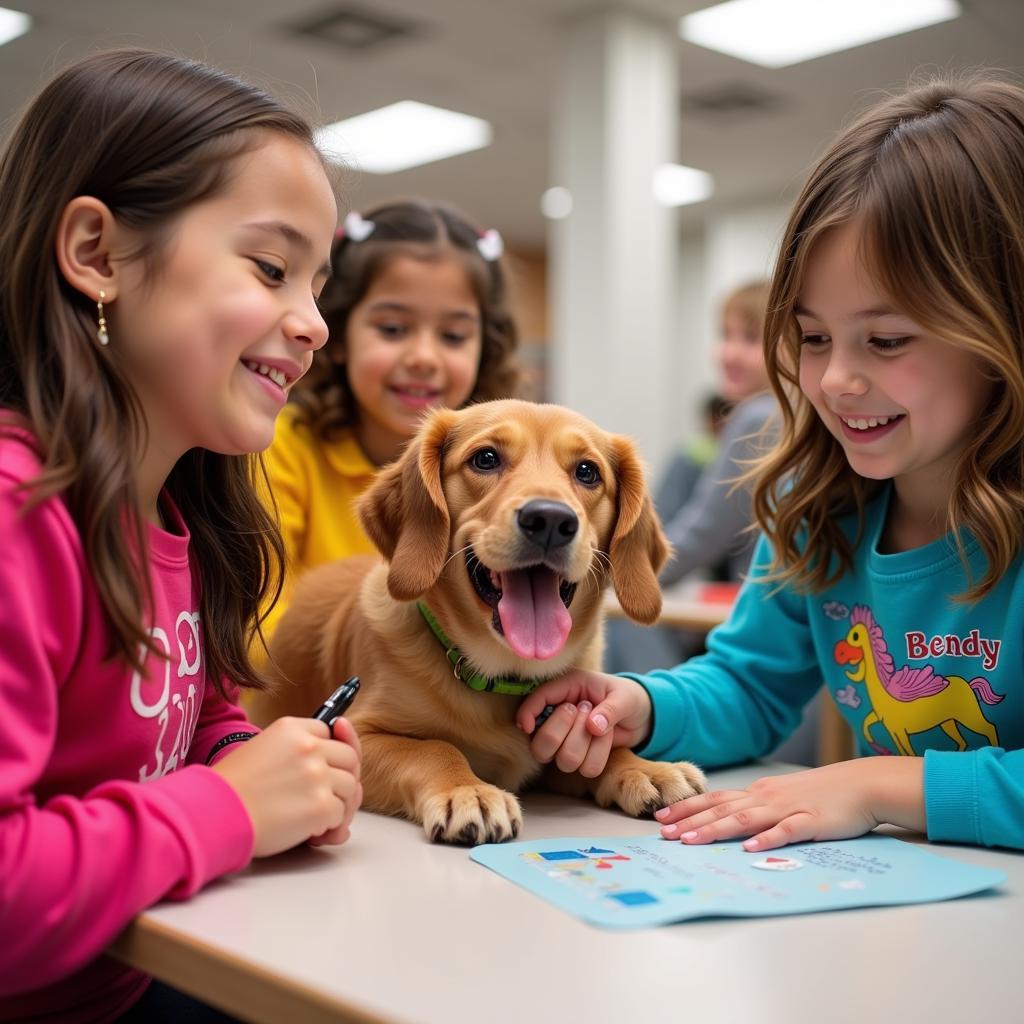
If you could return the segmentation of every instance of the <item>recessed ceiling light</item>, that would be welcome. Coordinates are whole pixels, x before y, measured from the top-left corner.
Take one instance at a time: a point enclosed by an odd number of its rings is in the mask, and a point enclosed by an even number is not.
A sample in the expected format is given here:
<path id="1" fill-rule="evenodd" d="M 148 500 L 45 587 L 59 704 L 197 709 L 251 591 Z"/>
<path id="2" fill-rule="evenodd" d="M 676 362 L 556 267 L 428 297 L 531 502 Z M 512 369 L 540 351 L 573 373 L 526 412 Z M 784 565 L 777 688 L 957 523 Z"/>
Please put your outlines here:
<path id="1" fill-rule="evenodd" d="M 687 205 L 705 200 L 712 195 L 714 188 L 713 178 L 707 172 L 687 166 L 675 164 L 663 164 L 656 169 L 653 176 L 652 187 L 655 200 L 661 205 L 669 207 Z"/>
<path id="2" fill-rule="evenodd" d="M 540 204 L 542 214 L 549 219 L 558 220 L 567 218 L 571 214 L 573 207 L 573 200 L 571 192 L 563 186 L 551 186 L 542 195 Z"/>
<path id="3" fill-rule="evenodd" d="M 317 132 L 317 146 L 330 159 L 351 164 L 360 170 L 378 174 L 388 174 L 482 148 L 490 144 L 493 132 L 490 123 L 479 118 L 413 101 L 406 100 L 326 126 Z"/>
<path id="4" fill-rule="evenodd" d="M 687 41 L 766 67 L 779 68 L 955 18 L 961 14 L 960 4 L 954 0 L 859 0 L 855 3 L 838 3 L 821 0 L 729 0 L 680 18 L 679 33 Z"/>
<path id="5" fill-rule="evenodd" d="M 10 9 L 0 7 L 0 45 L 5 44 L 29 32 L 34 21 L 28 14 Z"/>
<path id="6" fill-rule="evenodd" d="M 289 25 L 295 32 L 315 38 L 322 43 L 332 43 L 342 48 L 348 53 L 364 54 L 402 40 L 408 40 L 416 35 L 423 27 L 421 23 L 383 13 L 358 3 L 346 3 Z"/>

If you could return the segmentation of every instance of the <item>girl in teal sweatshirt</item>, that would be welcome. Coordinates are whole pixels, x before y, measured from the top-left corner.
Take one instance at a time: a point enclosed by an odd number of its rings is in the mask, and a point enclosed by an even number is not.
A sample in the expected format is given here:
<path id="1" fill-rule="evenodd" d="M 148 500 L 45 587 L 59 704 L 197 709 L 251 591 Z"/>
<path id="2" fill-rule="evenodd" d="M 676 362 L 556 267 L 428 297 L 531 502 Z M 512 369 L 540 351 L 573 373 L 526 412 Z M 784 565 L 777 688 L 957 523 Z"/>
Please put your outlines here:
<path id="1" fill-rule="evenodd" d="M 731 619 L 709 637 L 707 655 L 665 671 L 618 677 L 580 671 L 544 685 L 524 701 L 517 721 L 528 732 L 546 704 L 560 705 L 533 740 L 534 755 L 567 771 L 598 775 L 612 746 L 626 745 L 653 759 L 694 759 L 711 768 L 767 754 L 797 725 L 803 707 L 823 683 L 860 741 L 860 759 L 759 780 L 747 788 L 697 795 L 656 812 L 664 836 L 696 844 L 745 836 L 750 851 L 796 842 L 854 837 L 883 822 L 926 832 L 930 839 L 1024 848 L 1024 178 L 1024 89 L 986 75 L 953 81 L 934 81 L 883 101 L 843 132 L 810 175 L 788 223 L 775 270 L 766 325 L 766 364 L 784 418 L 778 444 L 756 471 L 754 507 L 763 535 Z"/>

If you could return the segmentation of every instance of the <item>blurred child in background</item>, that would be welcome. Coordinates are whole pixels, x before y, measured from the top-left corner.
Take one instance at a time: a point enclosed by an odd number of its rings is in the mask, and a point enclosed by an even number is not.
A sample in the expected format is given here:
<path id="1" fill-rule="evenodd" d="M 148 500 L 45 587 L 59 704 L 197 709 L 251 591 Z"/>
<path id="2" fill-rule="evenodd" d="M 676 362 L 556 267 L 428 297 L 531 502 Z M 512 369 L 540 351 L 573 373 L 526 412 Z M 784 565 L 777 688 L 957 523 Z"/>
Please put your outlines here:
<path id="1" fill-rule="evenodd" d="M 657 490 L 656 505 L 674 554 L 660 576 L 663 584 L 671 584 L 700 569 L 713 578 L 736 581 L 746 572 L 756 535 L 749 529 L 753 521 L 750 488 L 736 484 L 765 446 L 767 430 L 777 407 L 769 388 L 763 348 L 763 329 L 768 292 L 768 281 L 754 281 L 732 291 L 722 303 L 720 333 L 714 352 L 720 396 L 732 407 L 721 428 L 716 454 L 693 483 L 692 491 L 678 504 L 686 464 L 685 455 L 670 465 L 664 481 Z M 609 671 L 641 671 L 678 662 L 703 649 L 703 635 L 670 627 L 641 627 L 623 620 L 612 620 L 606 631 L 605 669 Z"/>

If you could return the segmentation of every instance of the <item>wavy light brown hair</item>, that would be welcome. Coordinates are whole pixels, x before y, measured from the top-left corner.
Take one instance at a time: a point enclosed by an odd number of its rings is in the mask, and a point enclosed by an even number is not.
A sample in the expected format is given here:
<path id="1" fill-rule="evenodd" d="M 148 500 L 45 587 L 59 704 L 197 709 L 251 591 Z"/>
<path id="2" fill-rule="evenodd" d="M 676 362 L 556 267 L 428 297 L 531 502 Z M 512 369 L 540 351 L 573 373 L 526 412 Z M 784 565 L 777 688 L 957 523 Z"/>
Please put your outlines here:
<path id="1" fill-rule="evenodd" d="M 302 411 L 303 420 L 325 441 L 356 422 L 357 408 L 345 365 L 335 358 L 339 345 L 344 347 L 349 317 L 388 262 L 402 255 L 431 261 L 454 255 L 462 262 L 478 303 L 481 316 L 481 355 L 475 384 L 466 404 L 514 396 L 520 379 L 515 357 L 519 334 L 509 308 L 507 280 L 501 260 L 485 260 L 476 246 L 481 233 L 455 208 L 421 199 L 403 199 L 383 203 L 362 213 L 363 218 L 374 223 L 373 233 L 363 241 L 350 238 L 341 230 L 332 250 L 332 275 L 321 294 L 320 306 L 329 329 L 329 343 L 314 354 L 311 369 L 293 390 L 293 399 Z"/>
<path id="2" fill-rule="evenodd" d="M 862 256 L 875 279 L 897 307 L 930 334 L 973 353 L 993 383 L 991 401 L 958 465 L 947 512 L 947 524 L 963 550 L 961 531 L 970 530 L 987 556 L 986 572 L 958 599 L 974 601 L 989 593 L 1021 550 L 1024 531 L 1024 95 L 1021 86 L 986 74 L 926 82 L 881 102 L 844 131 L 813 169 L 786 227 L 772 283 L 765 328 L 767 369 L 784 418 L 778 444 L 757 469 L 753 501 L 756 518 L 776 547 L 769 577 L 808 590 L 820 590 L 850 567 L 853 547 L 838 526 L 837 517 L 855 511 L 862 524 L 865 504 L 882 484 L 856 475 L 842 450 L 798 389 L 800 334 L 794 312 L 815 244 L 827 230 L 856 218 L 863 229 Z"/>
<path id="3" fill-rule="evenodd" d="M 116 340 L 106 349 L 96 343 L 96 304 L 67 284 L 54 255 L 58 223 L 66 204 L 78 195 L 93 196 L 107 205 L 116 219 L 144 236 L 143 258 L 159 273 L 161 253 L 184 210 L 227 189 L 235 160 L 274 132 L 314 145 L 309 123 L 260 89 L 207 66 L 167 54 L 127 48 L 90 55 L 59 73 L 27 108 L 0 158 L 0 403 L 34 434 L 44 469 L 30 489 L 33 502 L 55 495 L 65 503 L 79 530 L 87 560 L 112 631 L 112 654 L 141 671 L 144 647 L 153 650 L 140 610 L 151 607 L 145 532 L 134 481 L 135 469 L 147 438 L 146 413 L 118 365 Z M 178 460 L 165 485 L 189 526 L 194 562 L 202 568 L 201 613 L 207 674 L 219 688 L 223 679 L 242 686 L 261 682 L 247 655 L 259 611 L 279 577 L 284 551 L 275 524 L 257 497 L 254 485 L 262 470 L 259 456 L 227 456 L 195 448 Z"/>
<path id="4" fill-rule="evenodd" d="M 770 282 L 758 279 L 742 285 L 729 292 L 721 304 L 720 321 L 730 314 L 738 316 L 751 330 L 759 335 L 763 333 L 767 305 L 769 297 Z"/>

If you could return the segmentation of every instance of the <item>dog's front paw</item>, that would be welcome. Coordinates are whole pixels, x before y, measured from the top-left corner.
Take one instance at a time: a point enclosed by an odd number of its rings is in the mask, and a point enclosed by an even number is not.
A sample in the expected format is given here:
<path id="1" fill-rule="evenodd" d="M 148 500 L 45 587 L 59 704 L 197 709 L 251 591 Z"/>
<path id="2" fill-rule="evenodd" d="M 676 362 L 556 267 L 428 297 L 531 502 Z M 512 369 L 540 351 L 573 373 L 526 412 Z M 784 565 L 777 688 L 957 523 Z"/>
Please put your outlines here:
<path id="1" fill-rule="evenodd" d="M 706 780 L 702 771 L 691 762 L 656 762 L 643 760 L 624 748 L 613 751 L 605 770 L 597 780 L 594 796 L 597 803 L 604 807 L 616 805 L 629 814 L 638 817 L 651 816 L 655 810 L 682 799 L 706 791 Z"/>
<path id="2" fill-rule="evenodd" d="M 422 807 L 422 822 L 426 833 L 432 842 L 443 842 L 471 846 L 491 842 L 501 842 L 517 837 L 522 825 L 522 814 L 518 800 L 512 794 L 492 785 L 480 783 L 472 785 L 464 785 L 428 798 Z"/>

